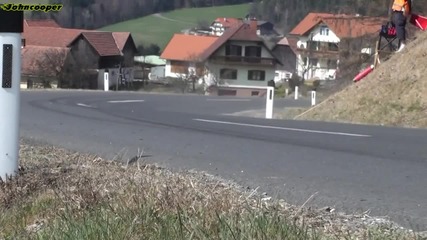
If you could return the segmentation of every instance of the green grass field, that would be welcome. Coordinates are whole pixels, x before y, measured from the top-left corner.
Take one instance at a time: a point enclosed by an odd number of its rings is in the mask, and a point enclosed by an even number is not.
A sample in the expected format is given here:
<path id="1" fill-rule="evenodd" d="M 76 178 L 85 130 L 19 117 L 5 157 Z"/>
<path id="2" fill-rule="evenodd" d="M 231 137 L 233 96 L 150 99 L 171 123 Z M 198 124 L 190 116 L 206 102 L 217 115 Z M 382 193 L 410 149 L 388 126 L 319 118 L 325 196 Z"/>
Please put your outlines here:
<path id="1" fill-rule="evenodd" d="M 206 21 L 210 23 L 218 17 L 238 17 L 243 18 L 249 10 L 250 6 L 249 4 L 241 4 L 237 5 L 232 5 L 216 7 L 196 8 L 176 10 L 160 14 L 166 18 L 173 19 L 174 21 L 169 20 L 153 15 L 122 22 L 104 27 L 99 30 L 108 31 L 127 31 L 131 32 L 137 45 L 142 44 L 147 45 L 153 43 L 158 45 L 162 49 L 164 48 L 174 33 L 180 32 L 181 30 L 190 28 L 196 26 L 201 21 Z"/>

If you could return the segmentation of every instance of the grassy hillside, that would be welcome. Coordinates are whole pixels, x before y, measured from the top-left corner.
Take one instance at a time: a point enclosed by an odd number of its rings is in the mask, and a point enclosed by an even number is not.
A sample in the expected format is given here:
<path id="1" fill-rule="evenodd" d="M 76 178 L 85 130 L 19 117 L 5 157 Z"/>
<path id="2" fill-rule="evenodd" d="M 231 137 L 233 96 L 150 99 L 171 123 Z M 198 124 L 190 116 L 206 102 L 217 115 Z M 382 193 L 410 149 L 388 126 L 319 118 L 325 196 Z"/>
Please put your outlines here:
<path id="1" fill-rule="evenodd" d="M 360 82 L 351 86 L 329 98 L 296 119 L 335 121 L 381 125 L 385 125 L 407 127 L 416 127 L 427 128 L 427 97 L 425 93 L 427 90 L 427 69 L 425 66 L 427 59 L 427 32 L 420 32 L 416 39 L 410 43 L 402 53 L 395 53 L 388 61 L 384 62 L 368 76 Z"/>
<path id="2" fill-rule="evenodd" d="M 250 4 L 241 4 L 237 5 L 233 5 L 216 7 L 182 9 L 164 13 L 161 13 L 161 16 L 156 15 L 152 15 L 118 23 L 101 28 L 100 30 L 111 31 L 127 31 L 131 32 L 135 40 L 136 44 L 143 44 L 145 45 L 153 43 L 159 45 L 162 50 L 164 48 L 174 33 L 180 32 L 181 30 L 190 28 L 196 26 L 201 21 L 206 21 L 211 22 L 218 17 L 245 17 L 250 7 Z"/>

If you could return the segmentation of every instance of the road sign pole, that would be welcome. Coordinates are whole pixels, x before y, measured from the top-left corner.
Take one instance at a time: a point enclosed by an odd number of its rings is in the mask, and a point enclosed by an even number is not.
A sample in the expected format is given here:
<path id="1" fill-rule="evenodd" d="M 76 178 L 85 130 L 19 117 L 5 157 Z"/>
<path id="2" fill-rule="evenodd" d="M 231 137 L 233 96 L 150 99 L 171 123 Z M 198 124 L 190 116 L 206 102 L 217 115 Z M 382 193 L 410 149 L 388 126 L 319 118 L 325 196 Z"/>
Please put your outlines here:
<path id="1" fill-rule="evenodd" d="M 273 117 L 273 112 L 274 94 L 274 87 L 267 87 L 266 105 L 266 119 L 272 119 Z"/>
<path id="2" fill-rule="evenodd" d="M 9 177 L 13 177 L 18 172 L 19 144 L 20 105 L 20 90 L 21 68 L 21 34 L 23 31 L 23 12 L 12 11 L 7 12 L 0 9 L 0 98 L 0 177 L 3 181 L 7 181 Z"/>

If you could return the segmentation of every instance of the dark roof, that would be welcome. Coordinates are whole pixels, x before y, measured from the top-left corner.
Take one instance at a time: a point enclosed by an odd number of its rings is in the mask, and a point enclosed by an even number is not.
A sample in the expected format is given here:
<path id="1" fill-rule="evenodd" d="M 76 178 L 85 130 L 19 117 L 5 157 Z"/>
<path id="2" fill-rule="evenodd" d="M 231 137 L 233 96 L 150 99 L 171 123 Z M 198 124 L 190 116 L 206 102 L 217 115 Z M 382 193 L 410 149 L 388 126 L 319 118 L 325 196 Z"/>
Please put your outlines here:
<path id="1" fill-rule="evenodd" d="M 94 49 L 98 54 L 100 56 L 118 56 L 122 55 L 122 53 L 117 44 L 113 36 L 113 33 L 109 32 L 82 32 L 81 35 L 72 41 L 69 45 L 70 47 L 76 41 L 79 39 L 83 38 L 87 40 L 88 42 Z"/>

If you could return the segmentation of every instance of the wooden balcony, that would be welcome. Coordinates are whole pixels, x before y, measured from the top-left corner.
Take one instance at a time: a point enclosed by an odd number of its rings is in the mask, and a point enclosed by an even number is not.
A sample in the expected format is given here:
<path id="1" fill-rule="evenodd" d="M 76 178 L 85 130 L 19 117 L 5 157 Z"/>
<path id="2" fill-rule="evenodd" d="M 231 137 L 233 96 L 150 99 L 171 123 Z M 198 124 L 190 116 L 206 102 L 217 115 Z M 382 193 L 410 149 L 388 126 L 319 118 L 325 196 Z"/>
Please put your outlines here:
<path id="1" fill-rule="evenodd" d="M 271 58 L 254 57 L 238 56 L 213 56 L 209 59 L 214 63 L 225 64 L 229 64 L 250 65 L 255 65 L 274 66 L 275 64 L 275 59 Z"/>
<path id="2" fill-rule="evenodd" d="M 297 51 L 303 56 L 317 57 L 324 58 L 334 59 L 338 59 L 339 55 L 339 51 L 335 49 L 325 48 L 312 49 L 302 48 L 297 48 Z"/>

